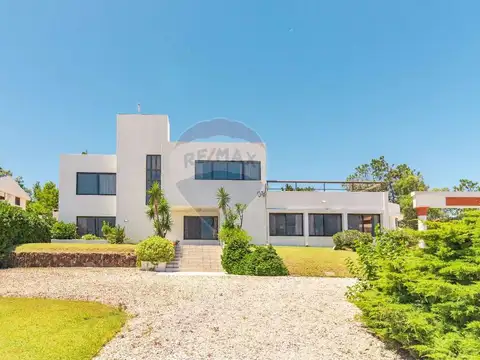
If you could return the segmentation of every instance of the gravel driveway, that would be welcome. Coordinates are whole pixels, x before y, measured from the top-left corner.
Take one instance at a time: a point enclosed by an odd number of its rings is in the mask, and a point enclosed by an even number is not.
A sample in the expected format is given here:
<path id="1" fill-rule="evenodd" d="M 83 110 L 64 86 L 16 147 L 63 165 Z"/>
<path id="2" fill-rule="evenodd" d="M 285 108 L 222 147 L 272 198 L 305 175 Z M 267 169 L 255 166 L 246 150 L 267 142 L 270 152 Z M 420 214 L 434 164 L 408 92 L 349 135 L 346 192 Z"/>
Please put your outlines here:
<path id="1" fill-rule="evenodd" d="M 399 355 L 387 350 L 381 342 L 369 334 L 353 319 L 358 310 L 344 299 L 344 292 L 352 280 L 347 279 L 286 277 L 276 278 L 221 276 L 173 276 L 142 272 L 135 269 L 110 269 L 74 268 L 38 269 L 37 268 L 0 270 L 0 296 L 15 296 L 42 297 L 95 300 L 114 305 L 123 304 L 130 313 L 136 316 L 129 321 L 121 333 L 102 350 L 97 359 L 243 359 L 318 359 L 333 360 L 402 359 Z"/>

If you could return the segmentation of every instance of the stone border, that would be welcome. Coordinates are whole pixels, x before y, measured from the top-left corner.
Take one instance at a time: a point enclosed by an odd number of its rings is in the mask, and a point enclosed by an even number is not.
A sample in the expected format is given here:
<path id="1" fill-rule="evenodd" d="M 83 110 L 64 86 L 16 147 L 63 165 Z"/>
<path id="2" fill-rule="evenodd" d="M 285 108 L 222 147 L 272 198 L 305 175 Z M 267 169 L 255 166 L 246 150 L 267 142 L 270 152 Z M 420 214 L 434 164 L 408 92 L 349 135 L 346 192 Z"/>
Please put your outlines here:
<path id="1" fill-rule="evenodd" d="M 112 253 L 59 253 L 37 252 L 22 252 L 20 253 L 12 253 L 10 257 L 9 267 L 136 267 L 136 254 Z"/>

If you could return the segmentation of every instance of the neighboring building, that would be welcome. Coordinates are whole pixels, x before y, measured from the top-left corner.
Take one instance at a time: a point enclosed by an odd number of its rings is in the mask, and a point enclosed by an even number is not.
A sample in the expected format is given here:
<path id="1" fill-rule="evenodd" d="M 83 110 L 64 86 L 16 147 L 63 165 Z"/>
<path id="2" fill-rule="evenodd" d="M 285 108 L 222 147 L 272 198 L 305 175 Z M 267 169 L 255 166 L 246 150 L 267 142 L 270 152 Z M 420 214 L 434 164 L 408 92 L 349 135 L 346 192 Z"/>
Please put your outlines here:
<path id="1" fill-rule="evenodd" d="M 231 204 L 244 203 L 248 205 L 243 221 L 243 228 L 247 230 L 256 244 L 332 246 L 332 233 L 350 228 L 371 231 L 377 222 L 386 228 L 394 228 L 400 213 L 398 205 L 390 203 L 386 192 L 337 192 L 265 191 L 268 186 L 266 179 L 266 155 L 265 144 L 258 142 L 240 143 L 170 142 L 169 120 L 166 115 L 117 115 L 117 155 L 61 155 L 59 185 L 59 217 L 62 221 L 77 223 L 79 234 L 90 233 L 101 235 L 102 221 L 125 226 L 127 236 L 138 242 L 152 234 L 153 228 L 145 214 L 147 197 L 146 192 L 153 182 L 159 181 L 171 206 L 174 225 L 167 238 L 188 243 L 215 243 L 219 224 L 222 216 L 217 206 L 216 192 L 222 185 L 231 196 Z"/>
<path id="2" fill-rule="evenodd" d="M 11 176 L 4 176 L 0 178 L 0 201 L 5 201 L 12 205 L 21 207 L 21 208 L 25 209 L 27 203 L 30 199 L 30 197 Z"/>

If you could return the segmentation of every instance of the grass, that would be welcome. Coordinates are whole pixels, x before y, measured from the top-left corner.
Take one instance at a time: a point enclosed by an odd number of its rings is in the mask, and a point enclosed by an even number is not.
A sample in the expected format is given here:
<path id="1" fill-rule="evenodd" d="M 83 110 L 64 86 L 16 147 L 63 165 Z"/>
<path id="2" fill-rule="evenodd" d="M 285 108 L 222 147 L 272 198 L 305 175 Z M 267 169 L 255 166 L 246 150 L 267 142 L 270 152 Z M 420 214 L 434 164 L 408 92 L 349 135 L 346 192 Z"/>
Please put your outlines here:
<path id="1" fill-rule="evenodd" d="M 109 306 L 93 302 L 43 299 L 11 298 L 0 298 L 0 360 L 32 360 L 51 359 L 74 360 L 89 360 L 93 358 L 105 343 L 112 339 L 124 324 L 128 316 L 125 312 Z"/>
<path id="2" fill-rule="evenodd" d="M 63 253 L 68 252 L 77 253 L 81 252 L 92 253 L 133 253 L 136 245 L 128 244 L 78 244 L 56 243 L 31 243 L 29 244 L 24 244 L 17 247 L 16 246 L 15 253 L 28 252 L 44 252 Z"/>
<path id="3" fill-rule="evenodd" d="M 345 261 L 348 258 L 356 258 L 357 254 L 353 252 L 349 251 L 334 250 L 330 248 L 300 247 L 293 247 L 279 246 L 275 248 L 278 254 L 281 256 L 291 275 L 304 276 L 335 277 L 350 277 Z"/>

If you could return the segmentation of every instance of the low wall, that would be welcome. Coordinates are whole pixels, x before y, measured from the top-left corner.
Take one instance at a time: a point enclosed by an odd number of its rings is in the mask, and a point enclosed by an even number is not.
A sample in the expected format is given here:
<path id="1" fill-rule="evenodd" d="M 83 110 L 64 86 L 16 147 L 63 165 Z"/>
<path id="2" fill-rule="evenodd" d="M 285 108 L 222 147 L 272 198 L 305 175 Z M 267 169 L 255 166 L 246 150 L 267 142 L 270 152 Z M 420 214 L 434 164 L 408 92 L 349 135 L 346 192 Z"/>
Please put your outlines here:
<path id="1" fill-rule="evenodd" d="M 136 254 L 104 253 L 57 253 L 35 252 L 26 252 L 24 253 L 12 253 L 10 257 L 9 266 L 12 267 L 136 267 Z"/>
<path id="2" fill-rule="evenodd" d="M 80 244 L 105 244 L 109 243 L 107 241 L 102 239 L 94 240 L 74 239 L 53 239 L 52 238 L 51 243 L 61 243 Z"/>

